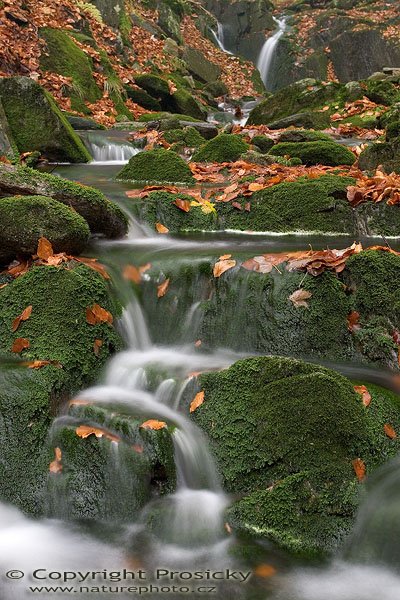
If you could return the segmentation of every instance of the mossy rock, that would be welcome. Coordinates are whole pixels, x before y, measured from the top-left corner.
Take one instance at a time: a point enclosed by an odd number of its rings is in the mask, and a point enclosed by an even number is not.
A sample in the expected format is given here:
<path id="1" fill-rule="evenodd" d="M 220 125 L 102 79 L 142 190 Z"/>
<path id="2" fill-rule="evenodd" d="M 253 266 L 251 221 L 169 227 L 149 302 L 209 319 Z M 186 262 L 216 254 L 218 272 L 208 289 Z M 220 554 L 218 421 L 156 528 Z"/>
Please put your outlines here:
<path id="1" fill-rule="evenodd" d="M 292 114 L 288 116 L 267 123 L 268 128 L 274 130 L 284 129 L 290 127 L 297 127 L 313 129 L 324 129 L 330 126 L 330 121 L 328 113 L 322 112 L 304 111 L 304 112 Z"/>
<path id="2" fill-rule="evenodd" d="M 217 80 L 217 81 L 210 82 L 205 85 L 204 90 L 205 92 L 209 94 L 214 98 L 218 98 L 226 95 L 230 92 L 229 91 L 225 83 L 221 80 Z"/>
<path id="3" fill-rule="evenodd" d="M 141 88 L 145 90 L 150 96 L 161 102 L 169 100 L 171 95 L 168 83 L 165 79 L 153 74 L 144 74 L 138 75 L 135 79 L 135 83 Z"/>
<path id="4" fill-rule="evenodd" d="M 206 120 L 207 116 L 207 112 L 198 101 L 194 98 L 192 94 L 186 90 L 181 88 L 172 94 L 171 103 L 174 109 L 174 112 L 179 113 L 184 115 L 188 115 L 194 118 L 201 120 Z"/>
<path id="5" fill-rule="evenodd" d="M 171 112 L 164 111 L 160 112 L 155 112 L 142 114 L 139 118 L 139 122 L 142 122 L 161 121 L 175 116 Z M 195 122 L 199 120 L 187 115 L 179 115 L 179 119 L 183 121 Z"/>
<path id="6" fill-rule="evenodd" d="M 177 129 L 167 130 L 164 134 L 164 138 L 168 143 L 172 144 L 182 142 L 184 143 L 184 146 L 191 148 L 196 148 L 204 144 L 204 139 L 198 131 L 193 127 L 187 127 L 183 129 Z"/>
<path id="7" fill-rule="evenodd" d="M 351 165 L 355 162 L 356 158 L 353 152 L 341 145 L 332 141 L 328 142 L 322 141 L 312 141 L 308 142 L 282 142 L 275 145 L 268 153 L 275 155 L 295 157 L 300 158 L 303 164 L 310 165 L 314 165 L 321 164 L 330 166 Z"/>
<path id="8" fill-rule="evenodd" d="M 40 66 L 42 70 L 72 78 L 71 99 L 72 109 L 89 114 L 90 111 L 85 104 L 85 100 L 93 104 L 102 97 L 102 93 L 93 76 L 93 65 L 91 59 L 80 49 L 67 32 L 58 29 L 54 29 L 46 27 L 39 30 L 40 37 L 46 41 L 46 47 L 40 56 Z"/>
<path id="9" fill-rule="evenodd" d="M 33 80 L 27 77 L 0 78 L 0 96 L 11 133 L 19 152 L 27 152 L 38 151 L 50 161 L 69 162 L 90 162 L 91 157 L 80 138 L 76 134 L 67 120 L 58 108 L 51 95 Z"/>
<path id="10" fill-rule="evenodd" d="M 227 370 L 199 375 L 197 388 L 204 391 L 204 402 L 192 415 L 195 421 L 207 434 L 227 491 L 245 495 L 231 508 L 230 523 L 257 536 L 269 538 L 292 552 L 309 555 L 319 555 L 335 549 L 353 524 L 359 497 L 360 485 L 356 478 L 352 464 L 356 457 L 364 461 L 369 473 L 398 451 L 399 441 L 389 439 L 383 430 L 386 419 L 400 427 L 400 407 L 398 398 L 383 390 L 371 390 L 376 403 L 373 412 L 368 412 L 349 380 L 328 369 L 289 358 L 271 357 L 256 357 L 238 361 Z"/>
<path id="11" fill-rule="evenodd" d="M 382 104 L 388 106 L 400 101 L 400 93 L 398 89 L 392 82 L 388 81 L 375 81 L 367 80 L 366 84 L 367 88 L 365 94 L 370 100 L 378 104 Z"/>
<path id="12" fill-rule="evenodd" d="M 139 153 L 132 157 L 129 161 L 117 175 L 117 179 L 142 182 L 158 182 L 162 183 L 167 182 L 171 183 L 192 184 L 195 182 L 189 167 L 185 161 L 174 152 L 163 149 L 157 149 Z"/>
<path id="13" fill-rule="evenodd" d="M 27 167 L 15 166 L 0 164 L 0 195 L 38 195 L 53 198 L 72 208 L 83 217 L 88 224 L 91 232 L 101 234 L 110 238 L 116 238 L 123 237 L 128 231 L 128 219 L 118 205 L 108 199 L 98 190 L 46 173 L 42 173 Z"/>
<path id="14" fill-rule="evenodd" d="M 64 252 L 68 254 L 79 254 L 85 247 L 89 239 L 90 231 L 86 222 L 79 214 L 63 204 L 50 198 L 42 196 L 14 196 L 16 197 L 0 198 L 0 261 L 7 262 L 20 255 L 34 255 L 37 249 L 39 238 L 44 237 L 50 241 L 55 252 Z"/>
<path id="15" fill-rule="evenodd" d="M 240 155 L 247 151 L 249 147 L 247 143 L 238 135 L 226 134 L 223 133 L 205 143 L 193 156 L 192 159 L 195 162 L 233 162 L 239 159 Z"/>
<path id="16" fill-rule="evenodd" d="M 275 143 L 273 139 L 265 135 L 257 135 L 252 138 L 252 144 L 254 144 L 261 153 L 266 153 L 273 147 Z"/>
<path id="17" fill-rule="evenodd" d="M 183 50 L 182 58 L 186 63 L 189 71 L 198 79 L 206 83 L 214 82 L 219 79 L 221 72 L 221 68 L 217 65 L 208 60 L 200 50 L 187 46 Z"/>
<path id="18" fill-rule="evenodd" d="M 375 171 L 380 166 L 388 173 L 395 172 L 400 174 L 400 137 L 396 137 L 389 142 L 371 144 L 359 155 L 359 165 L 360 169 L 368 171 Z"/>
<path id="19" fill-rule="evenodd" d="M 279 137 L 279 143 L 287 142 L 291 143 L 308 142 L 320 141 L 324 141 L 332 143 L 334 141 L 330 135 L 323 133 L 319 131 L 314 131 L 298 129 L 293 129 L 282 132 Z"/>
<path id="20" fill-rule="evenodd" d="M 147 92 L 143 89 L 139 88 L 135 88 L 128 86 L 126 86 L 125 90 L 127 94 L 127 97 L 135 103 L 149 110 L 156 111 L 161 111 L 161 106 L 160 102 L 153 97 Z"/>

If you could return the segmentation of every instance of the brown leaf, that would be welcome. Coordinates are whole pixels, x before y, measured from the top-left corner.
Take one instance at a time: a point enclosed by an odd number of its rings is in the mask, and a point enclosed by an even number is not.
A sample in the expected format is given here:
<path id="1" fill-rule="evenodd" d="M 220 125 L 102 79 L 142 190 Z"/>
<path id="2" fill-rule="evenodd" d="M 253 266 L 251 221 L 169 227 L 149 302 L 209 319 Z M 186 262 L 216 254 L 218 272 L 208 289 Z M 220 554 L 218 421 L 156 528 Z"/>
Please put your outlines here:
<path id="1" fill-rule="evenodd" d="M 371 396 L 368 390 L 365 385 L 360 385 L 362 386 L 354 386 L 354 390 L 359 394 L 362 396 L 362 401 L 365 407 L 369 407 L 371 400 Z"/>
<path id="2" fill-rule="evenodd" d="M 123 274 L 124 279 L 129 280 L 137 284 L 141 283 L 141 274 L 139 270 L 136 266 L 132 265 L 126 265 L 124 269 Z"/>
<path id="3" fill-rule="evenodd" d="M 88 324 L 95 325 L 100 323 L 107 322 L 112 325 L 113 321 L 113 317 L 110 312 L 103 308 L 97 304 L 95 304 L 90 307 L 87 307 L 86 312 L 86 321 Z"/>
<path id="4" fill-rule="evenodd" d="M 186 200 L 178 198 L 172 203 L 179 208 L 181 210 L 185 212 L 189 212 L 190 210 L 191 205 L 189 200 Z"/>
<path id="5" fill-rule="evenodd" d="M 162 224 L 158 222 L 155 225 L 156 231 L 161 234 L 167 234 L 169 233 L 169 229 Z"/>
<path id="6" fill-rule="evenodd" d="M 306 300 L 307 300 L 312 297 L 312 293 L 306 290 L 302 289 L 298 289 L 289 296 L 289 299 L 293 304 L 296 308 L 301 307 L 303 307 L 308 308 L 308 304 Z"/>
<path id="7" fill-rule="evenodd" d="M 75 431 L 76 435 L 84 439 L 91 435 L 95 435 L 98 439 L 104 437 L 110 440 L 110 441 L 114 441 L 119 442 L 120 438 L 102 430 L 98 428 L 93 427 L 84 425 L 80 425 Z"/>
<path id="8" fill-rule="evenodd" d="M 29 306 L 25 308 L 19 316 L 15 318 L 12 324 L 12 330 L 14 333 L 18 329 L 21 322 L 29 319 L 32 313 L 32 305 L 29 305 Z"/>
<path id="9" fill-rule="evenodd" d="M 152 419 L 146 421 L 139 426 L 142 428 L 155 430 L 159 430 L 167 427 L 167 425 L 165 422 Z"/>
<path id="10" fill-rule="evenodd" d="M 103 340 L 99 339 L 95 339 L 93 346 L 94 355 L 99 356 L 100 352 L 100 348 L 101 348 L 103 344 Z"/>
<path id="11" fill-rule="evenodd" d="M 348 330 L 352 332 L 357 330 L 361 327 L 359 323 L 360 314 L 356 311 L 352 311 L 348 316 L 347 318 Z"/>
<path id="12" fill-rule="evenodd" d="M 249 184 L 248 189 L 252 192 L 260 191 L 260 190 L 264 189 L 265 186 L 262 184 L 254 182 L 253 182 Z"/>
<path id="13" fill-rule="evenodd" d="M 387 436 L 391 439 L 395 439 L 397 436 L 396 432 L 393 427 L 389 424 L 388 423 L 384 425 L 384 431 Z"/>
<path id="14" fill-rule="evenodd" d="M 190 413 L 194 412 L 197 408 L 203 404 L 204 400 L 204 391 L 200 391 L 200 392 L 196 394 L 195 398 L 193 400 L 190 405 Z"/>
<path id="15" fill-rule="evenodd" d="M 62 472 L 62 468 L 63 468 L 61 463 L 62 457 L 62 453 L 60 448 L 56 446 L 55 451 L 55 460 L 50 463 L 49 467 L 49 471 L 52 473 L 57 474 L 61 472 Z"/>
<path id="16" fill-rule="evenodd" d="M 266 578 L 267 578 L 271 577 L 275 575 L 277 571 L 275 567 L 269 564 L 261 564 L 256 567 L 254 571 L 254 574 L 259 577 Z"/>
<path id="17" fill-rule="evenodd" d="M 363 459 L 357 458 L 352 461 L 353 468 L 357 478 L 359 482 L 363 481 L 366 475 L 366 467 L 364 461 L 361 460 Z"/>
<path id="18" fill-rule="evenodd" d="M 30 347 L 30 343 L 28 339 L 24 338 L 18 338 L 13 342 L 12 347 L 12 352 L 17 353 L 21 353 L 24 349 L 28 349 Z"/>
<path id="19" fill-rule="evenodd" d="M 221 260 L 216 262 L 213 269 L 213 274 L 215 278 L 216 278 L 220 277 L 223 273 L 232 268 L 236 266 L 236 261 L 234 260 L 230 260 L 224 259 L 226 260 Z"/>
<path id="20" fill-rule="evenodd" d="M 52 245 L 45 237 L 41 237 L 38 242 L 37 252 L 36 253 L 39 259 L 43 260 L 47 260 L 49 258 L 54 254 L 53 250 Z"/>
<path id="21" fill-rule="evenodd" d="M 98 259 L 93 258 L 77 257 L 73 257 L 75 261 L 80 262 L 84 264 L 90 268 L 101 274 L 104 279 L 109 280 L 110 276 L 103 265 L 96 260 Z"/>
<path id="22" fill-rule="evenodd" d="M 170 282 L 170 278 L 169 278 L 164 281 L 164 282 L 157 286 L 157 297 L 159 298 L 164 297 L 168 289 Z"/>

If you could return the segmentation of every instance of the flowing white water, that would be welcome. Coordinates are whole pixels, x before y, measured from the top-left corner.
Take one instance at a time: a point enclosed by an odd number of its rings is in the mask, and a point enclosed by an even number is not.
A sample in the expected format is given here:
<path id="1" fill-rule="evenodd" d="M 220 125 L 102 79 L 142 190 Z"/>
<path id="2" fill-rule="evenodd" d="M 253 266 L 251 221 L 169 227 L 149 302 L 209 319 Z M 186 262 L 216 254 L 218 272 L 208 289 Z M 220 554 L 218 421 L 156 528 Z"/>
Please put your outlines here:
<path id="1" fill-rule="evenodd" d="M 125 140 L 112 137 L 106 137 L 94 131 L 89 131 L 87 132 L 81 132 L 81 136 L 93 158 L 92 164 L 103 165 L 122 165 L 127 163 L 131 157 L 141 151 Z"/>
<path id="2" fill-rule="evenodd" d="M 231 55 L 234 54 L 228 50 L 225 46 L 224 31 L 224 25 L 223 25 L 219 22 L 217 22 L 217 32 L 215 32 L 212 28 L 211 30 L 216 41 L 220 49 L 224 52 Z"/>
<path id="3" fill-rule="evenodd" d="M 270 83 L 270 71 L 277 44 L 280 39 L 284 34 L 286 29 L 286 18 L 284 17 L 278 19 L 274 17 L 274 20 L 277 26 L 277 29 L 273 35 L 266 40 L 261 50 L 257 64 L 257 66 L 260 72 L 262 80 L 267 89 Z"/>

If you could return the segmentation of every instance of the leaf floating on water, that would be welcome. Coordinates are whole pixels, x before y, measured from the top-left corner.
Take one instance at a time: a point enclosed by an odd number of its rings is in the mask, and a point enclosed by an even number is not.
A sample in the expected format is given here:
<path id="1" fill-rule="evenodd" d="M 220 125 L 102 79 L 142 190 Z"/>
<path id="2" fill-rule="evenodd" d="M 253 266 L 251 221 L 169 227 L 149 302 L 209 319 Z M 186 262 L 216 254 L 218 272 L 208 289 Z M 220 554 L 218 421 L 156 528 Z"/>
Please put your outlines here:
<path id="1" fill-rule="evenodd" d="M 94 325 L 102 323 L 107 322 L 112 325 L 113 321 L 113 317 L 110 312 L 103 308 L 97 304 L 95 304 L 90 307 L 87 307 L 86 312 L 86 322 L 91 325 Z"/>
<path id="2" fill-rule="evenodd" d="M 15 332 L 19 327 L 21 322 L 29 319 L 32 313 L 32 305 L 29 305 L 29 306 L 25 308 L 19 316 L 15 319 L 14 320 L 12 324 L 12 331 Z"/>
<path id="3" fill-rule="evenodd" d="M 275 567 L 269 564 L 262 564 L 257 566 L 254 572 L 255 575 L 259 577 L 266 578 L 267 578 L 271 577 L 275 575 L 277 571 Z"/>
<path id="4" fill-rule="evenodd" d="M 52 473 L 57 474 L 61 472 L 63 468 L 61 463 L 62 457 L 62 452 L 60 448 L 56 446 L 55 451 L 55 460 L 50 463 L 49 467 L 49 471 Z"/>
<path id="5" fill-rule="evenodd" d="M 395 439 L 397 436 L 396 432 L 392 426 L 393 425 L 387 424 L 384 425 L 384 431 L 388 438 L 389 437 L 391 439 Z"/>
<path id="6" fill-rule="evenodd" d="M 159 298 L 164 297 L 168 289 L 170 282 L 170 278 L 169 278 L 164 281 L 164 282 L 157 286 L 157 297 Z"/>
<path id="7" fill-rule="evenodd" d="M 167 234 L 169 233 L 169 229 L 162 224 L 158 222 L 155 225 L 156 231 L 161 234 Z"/>
<path id="8" fill-rule="evenodd" d="M 17 353 L 21 353 L 24 349 L 28 349 L 30 347 L 30 343 L 28 339 L 24 338 L 18 338 L 13 342 L 12 347 L 12 352 Z"/>
<path id="9" fill-rule="evenodd" d="M 54 253 L 52 245 L 49 240 L 48 241 L 45 237 L 41 237 L 38 242 L 37 252 L 36 253 L 39 259 L 43 260 L 47 260 L 54 255 Z"/>
<path id="10" fill-rule="evenodd" d="M 123 271 L 123 275 L 124 279 L 131 281 L 137 284 L 141 283 L 141 274 L 139 270 L 136 266 L 127 264 L 129 265 L 126 265 Z"/>
<path id="11" fill-rule="evenodd" d="M 99 356 L 100 352 L 100 348 L 101 348 L 103 344 L 103 340 L 99 339 L 95 339 L 93 346 L 94 355 Z"/>
<path id="12" fill-rule="evenodd" d="M 304 289 L 298 289 L 289 296 L 289 299 L 293 304 L 296 308 L 301 307 L 303 307 L 308 308 L 309 304 L 308 306 L 307 300 L 312 297 L 312 293 Z"/>
<path id="13" fill-rule="evenodd" d="M 347 320 L 348 330 L 352 332 L 353 332 L 357 330 L 361 327 L 359 323 L 360 314 L 356 311 L 353 311 L 348 315 Z"/>
<path id="14" fill-rule="evenodd" d="M 226 254 L 224 255 L 223 255 L 219 257 L 219 261 L 230 259 L 232 255 L 230 254 Z"/>
<path id="15" fill-rule="evenodd" d="M 352 461 L 353 468 L 357 478 L 359 482 L 363 481 L 366 475 L 366 467 L 364 461 L 361 460 L 363 459 L 357 458 Z"/>
<path id="16" fill-rule="evenodd" d="M 146 421 L 139 426 L 142 428 L 155 430 L 159 430 L 167 427 L 167 423 L 165 422 L 152 419 Z"/>
<path id="17" fill-rule="evenodd" d="M 190 413 L 194 412 L 197 408 L 203 404 L 204 400 L 204 391 L 200 391 L 200 392 L 196 394 L 195 398 L 193 400 L 190 405 Z"/>
<path id="18" fill-rule="evenodd" d="M 225 259 L 223 260 L 219 260 L 219 261 L 215 263 L 213 270 L 213 274 L 215 278 L 216 278 L 220 277 L 223 273 L 232 268 L 236 266 L 236 261 L 234 260 L 229 260 Z"/>
<path id="19" fill-rule="evenodd" d="M 364 385 L 360 385 L 362 386 L 354 386 L 354 390 L 359 394 L 362 396 L 362 401 L 365 407 L 369 406 L 371 402 L 371 396 L 366 386 Z"/>

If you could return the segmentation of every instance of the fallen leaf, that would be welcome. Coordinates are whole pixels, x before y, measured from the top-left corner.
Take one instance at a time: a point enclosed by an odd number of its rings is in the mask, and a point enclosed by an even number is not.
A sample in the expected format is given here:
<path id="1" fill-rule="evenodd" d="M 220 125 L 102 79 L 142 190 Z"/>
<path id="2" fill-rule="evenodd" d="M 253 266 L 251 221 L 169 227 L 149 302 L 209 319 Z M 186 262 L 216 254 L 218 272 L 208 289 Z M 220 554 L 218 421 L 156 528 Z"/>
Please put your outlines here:
<path id="1" fill-rule="evenodd" d="M 352 332 L 357 330 L 361 327 L 359 323 L 360 314 L 356 311 L 353 311 L 348 315 L 347 320 L 348 330 Z"/>
<path id="2" fill-rule="evenodd" d="M 200 391 L 200 392 L 196 394 L 195 398 L 193 400 L 190 405 L 190 413 L 194 412 L 197 408 L 203 404 L 204 400 L 204 391 Z"/>
<path id="3" fill-rule="evenodd" d="M 362 396 L 362 401 L 365 407 L 368 407 L 371 401 L 371 396 L 368 390 L 365 385 L 360 385 L 362 386 L 354 386 L 354 390 L 359 394 Z"/>
<path id="4" fill-rule="evenodd" d="M 275 575 L 277 571 L 276 568 L 271 565 L 267 564 L 261 564 L 256 567 L 254 573 L 257 577 L 267 578 L 271 577 Z"/>
<path id="5" fill-rule="evenodd" d="M 95 304 L 90 307 L 87 307 L 86 312 L 86 322 L 91 325 L 95 325 L 100 323 L 107 322 L 112 325 L 113 321 L 113 317 L 110 312 L 103 308 L 97 304 Z"/>
<path id="6" fill-rule="evenodd" d="M 307 300 L 312 297 L 312 293 L 306 290 L 302 289 L 298 289 L 289 296 L 289 299 L 293 304 L 296 308 L 301 307 L 303 307 L 308 308 L 308 304 L 306 300 Z"/>
<path id="7" fill-rule="evenodd" d="M 112 441 L 119 442 L 120 438 L 102 430 L 94 427 L 83 425 L 76 427 L 75 434 L 84 439 L 91 435 L 95 435 L 98 439 L 104 437 Z"/>
<path id="8" fill-rule="evenodd" d="M 264 189 L 265 186 L 263 184 L 259 184 L 259 183 L 254 182 L 249 184 L 248 189 L 252 192 L 260 191 L 260 190 Z"/>
<path id="9" fill-rule="evenodd" d="M 169 233 L 169 229 L 162 224 L 157 222 L 155 225 L 155 227 L 158 233 L 163 234 L 167 234 Z"/>
<path id="10" fill-rule="evenodd" d="M 167 427 L 167 425 L 165 422 L 152 419 L 150 419 L 141 424 L 140 427 L 143 428 L 155 430 L 159 430 Z"/>
<path id="11" fill-rule="evenodd" d="M 178 198 L 172 203 L 179 208 L 181 210 L 185 212 L 189 212 L 190 211 L 191 201 Z"/>
<path id="12" fill-rule="evenodd" d="M 19 316 L 15 319 L 14 320 L 12 324 L 12 330 L 14 333 L 18 329 L 21 322 L 29 319 L 32 313 L 32 305 L 29 305 L 29 306 L 25 308 Z"/>
<path id="13" fill-rule="evenodd" d="M 387 424 L 384 425 L 384 430 L 386 435 L 391 439 L 395 439 L 397 436 L 397 435 L 394 429 L 391 425 L 387 423 Z"/>
<path id="14" fill-rule="evenodd" d="M 361 460 L 363 459 L 357 458 L 352 461 L 353 468 L 357 478 L 359 482 L 363 481 L 366 475 L 366 467 L 364 461 Z"/>
<path id="15" fill-rule="evenodd" d="M 99 356 L 100 350 L 103 344 L 103 340 L 99 339 L 95 339 L 93 346 L 94 355 Z"/>
<path id="16" fill-rule="evenodd" d="M 230 254 L 226 254 L 224 255 L 223 255 L 219 257 L 219 261 L 230 259 L 232 255 Z"/>
<path id="17" fill-rule="evenodd" d="M 126 265 L 123 271 L 123 275 L 124 279 L 129 280 L 137 284 L 141 283 L 141 274 L 139 270 L 136 266 L 132 265 Z"/>
<path id="18" fill-rule="evenodd" d="M 54 252 L 52 246 L 52 245 L 45 237 L 41 237 L 38 242 L 37 252 L 36 253 L 39 259 L 44 260 L 46 260 L 53 256 Z"/>
<path id="19" fill-rule="evenodd" d="M 215 278 L 216 278 L 220 277 L 223 273 L 232 268 L 236 266 L 236 261 L 234 260 L 230 260 L 224 259 L 226 260 L 221 260 L 216 262 L 213 269 L 213 274 Z"/>
<path id="20" fill-rule="evenodd" d="M 61 462 L 62 458 L 62 452 L 60 448 L 56 446 L 55 451 L 55 460 L 50 463 L 49 467 L 49 471 L 52 473 L 57 474 L 61 472 L 63 467 L 62 466 Z"/>
<path id="21" fill-rule="evenodd" d="M 30 343 L 28 339 L 24 338 L 18 338 L 13 342 L 12 347 L 12 352 L 17 353 L 23 352 L 21 351 L 30 347 Z"/>
<path id="22" fill-rule="evenodd" d="M 159 285 L 157 287 L 157 297 L 159 298 L 164 297 L 168 289 L 170 282 L 170 278 L 167 279 Z"/>

